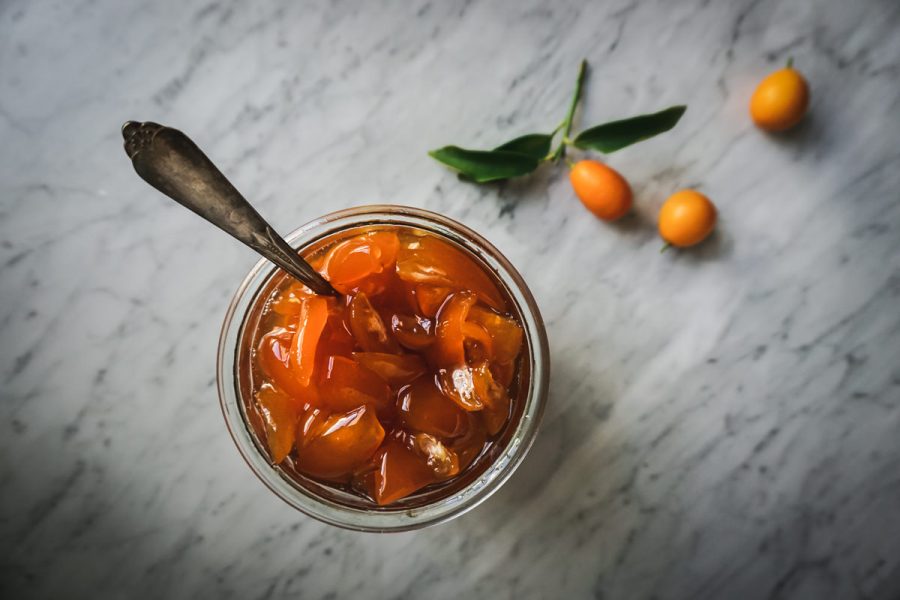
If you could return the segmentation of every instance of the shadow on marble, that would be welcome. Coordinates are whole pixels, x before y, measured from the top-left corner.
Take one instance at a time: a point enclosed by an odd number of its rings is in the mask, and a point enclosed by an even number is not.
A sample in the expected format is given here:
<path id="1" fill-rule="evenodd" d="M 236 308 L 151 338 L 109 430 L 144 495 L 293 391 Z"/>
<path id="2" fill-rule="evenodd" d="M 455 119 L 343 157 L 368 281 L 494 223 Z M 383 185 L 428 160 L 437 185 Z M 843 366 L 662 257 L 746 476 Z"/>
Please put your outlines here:
<path id="1" fill-rule="evenodd" d="M 490 193 L 490 201 L 494 202 L 500 209 L 500 216 L 512 216 L 520 205 L 527 203 L 539 202 L 546 198 L 551 188 L 559 174 L 554 166 L 542 165 L 532 174 L 504 181 L 481 184 L 468 184 L 477 186 Z"/>
<path id="2" fill-rule="evenodd" d="M 672 256 L 676 260 L 683 260 L 692 264 L 696 264 L 720 260 L 729 256 L 733 253 L 733 242 L 731 238 L 723 229 L 727 228 L 727 224 L 719 223 L 709 237 L 698 245 L 683 251 L 676 249 L 670 249 L 665 252 Z"/>
<path id="3" fill-rule="evenodd" d="M 535 498 L 562 467 L 575 458 L 575 454 L 593 437 L 604 435 L 605 430 L 603 426 L 614 410 L 613 389 L 601 379 L 591 374 L 589 384 L 585 379 L 590 375 L 574 370 L 571 362 L 558 359 L 553 363 L 549 401 L 537 438 L 524 462 L 491 502 L 506 512 L 515 509 L 526 499 Z M 590 486 L 592 477 L 610 477 L 605 469 L 589 468 L 584 471 L 583 485 Z M 542 506 L 543 511 L 554 511 L 554 506 Z M 565 499 L 568 494 L 554 495 L 552 497 Z"/>
<path id="4" fill-rule="evenodd" d="M 775 132 L 760 131 L 768 140 L 787 149 L 798 150 L 817 147 L 823 139 L 826 129 L 821 117 L 817 116 L 814 112 L 810 112 L 794 127 L 785 131 Z"/>
<path id="5" fill-rule="evenodd" d="M 648 231 L 652 232 L 656 230 L 656 224 L 649 219 L 643 212 L 636 210 L 631 210 L 628 214 L 621 218 L 614 221 L 606 222 L 607 225 L 621 235 L 635 236 L 633 235 L 645 235 Z"/>

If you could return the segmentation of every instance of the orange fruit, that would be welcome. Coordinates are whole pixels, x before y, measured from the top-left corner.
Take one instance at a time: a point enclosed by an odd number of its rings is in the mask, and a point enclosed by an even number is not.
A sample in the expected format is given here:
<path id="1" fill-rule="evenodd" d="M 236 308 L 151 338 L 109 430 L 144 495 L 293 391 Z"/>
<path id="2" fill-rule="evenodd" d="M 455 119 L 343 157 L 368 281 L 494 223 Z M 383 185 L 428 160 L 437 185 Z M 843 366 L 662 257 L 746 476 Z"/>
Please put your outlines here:
<path id="1" fill-rule="evenodd" d="M 685 189 L 675 193 L 666 200 L 660 211 L 658 224 L 660 236 L 670 245 L 680 247 L 688 247 L 697 244 L 705 239 L 712 231 L 716 223 L 717 213 L 715 206 L 707 197 L 694 190 Z"/>
<path id="2" fill-rule="evenodd" d="M 615 170 L 599 162 L 592 160 L 582 160 L 573 165 L 570 171 L 570 182 L 576 194 L 586 208 L 599 218 L 608 221 L 615 220 L 627 214 L 632 205 L 632 191 L 627 181 Z"/>
<path id="3" fill-rule="evenodd" d="M 804 115 L 807 109 L 809 100 L 809 91 L 807 83 L 801 74 L 790 66 L 774 72 L 763 79 L 753 93 L 750 103 L 750 113 L 753 120 L 758 127 L 767 131 L 781 131 L 796 125 Z"/>

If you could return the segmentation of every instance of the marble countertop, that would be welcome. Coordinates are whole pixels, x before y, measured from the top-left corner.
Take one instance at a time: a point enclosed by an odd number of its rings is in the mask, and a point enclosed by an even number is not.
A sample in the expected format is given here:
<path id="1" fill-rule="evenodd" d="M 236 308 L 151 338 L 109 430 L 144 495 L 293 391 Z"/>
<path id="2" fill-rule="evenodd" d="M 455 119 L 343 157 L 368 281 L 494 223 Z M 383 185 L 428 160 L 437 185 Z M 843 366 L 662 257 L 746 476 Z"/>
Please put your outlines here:
<path id="1" fill-rule="evenodd" d="M 9 598 L 276 598 L 896 598 L 900 593 L 900 121 L 900 4 L 885 1 L 585 2 L 496 1 L 436 2 L 40 1 L 6 0 L 0 10 L 0 593 Z M 225 429 L 213 382 L 216 343 L 225 307 L 256 257 L 137 179 L 122 151 L 119 127 L 127 119 L 155 120 L 187 130 L 280 231 L 287 231 L 327 211 L 367 203 L 403 203 L 442 212 L 484 233 L 520 268 L 543 309 L 552 350 L 551 398 L 539 438 L 520 471 L 488 502 L 450 523 L 413 533 L 380 535 L 342 531 L 305 518 L 267 491 L 244 464 Z M 460 182 L 425 154 L 446 143 L 483 147 L 556 125 L 564 113 L 580 58 L 592 65 L 580 123 L 589 124 L 687 102 L 687 115 L 672 133 L 608 157 L 636 190 L 636 215 L 612 227 L 591 217 L 574 198 L 563 171 L 548 169 L 522 182 L 482 188 Z M 812 83 L 811 115 L 787 135 L 765 136 L 750 124 L 746 106 L 755 82 L 791 57 Z M 693 251 L 660 253 L 653 220 L 664 197 L 683 186 L 697 186 L 717 202 L 721 219 L 715 238 Z"/>

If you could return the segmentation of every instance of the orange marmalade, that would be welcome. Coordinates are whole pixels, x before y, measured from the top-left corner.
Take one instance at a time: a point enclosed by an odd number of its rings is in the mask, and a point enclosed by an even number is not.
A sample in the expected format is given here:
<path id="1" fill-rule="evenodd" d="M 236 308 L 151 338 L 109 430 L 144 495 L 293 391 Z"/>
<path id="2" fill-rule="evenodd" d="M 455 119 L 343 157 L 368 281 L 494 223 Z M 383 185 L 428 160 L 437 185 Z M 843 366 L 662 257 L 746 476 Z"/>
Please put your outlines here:
<path id="1" fill-rule="evenodd" d="M 489 455 L 516 413 L 523 331 L 495 277 L 464 250 L 438 235 L 403 226 L 379 225 L 336 234 L 311 248 L 303 256 L 342 294 L 341 298 L 318 296 L 286 275 L 277 276 L 256 300 L 260 319 L 250 338 L 249 362 L 250 424 L 265 441 L 270 461 L 284 469 L 365 497 L 381 506 L 390 504 L 425 488 L 447 484 L 474 470 Z"/>

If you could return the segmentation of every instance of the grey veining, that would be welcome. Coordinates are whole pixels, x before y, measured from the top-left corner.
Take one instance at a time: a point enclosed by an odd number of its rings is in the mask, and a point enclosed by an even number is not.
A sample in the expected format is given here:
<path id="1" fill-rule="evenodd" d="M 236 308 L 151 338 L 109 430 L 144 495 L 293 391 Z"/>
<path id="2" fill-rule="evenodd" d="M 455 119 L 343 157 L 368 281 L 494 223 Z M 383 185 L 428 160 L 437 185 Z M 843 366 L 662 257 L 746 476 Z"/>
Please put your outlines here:
<path id="1" fill-rule="evenodd" d="M 900 396 L 900 4 L 890 1 L 602 2 L 341 2 L 45 1 L 5 0 L 0 7 L 0 591 L 2 597 L 431 598 L 897 598 L 900 594 Z M 378 537 L 336 530 L 295 513 L 262 487 L 241 460 L 224 427 L 214 389 L 215 343 L 227 303 L 255 256 L 142 184 L 121 152 L 119 125 L 132 118 L 158 120 L 186 130 L 281 232 L 330 210 L 363 203 L 400 202 L 440 211 L 485 233 L 525 274 L 545 314 L 554 362 L 551 403 L 538 442 L 520 471 L 489 502 L 454 522 L 416 533 Z M 636 188 L 636 216 L 612 227 L 594 220 L 574 198 L 562 171 L 545 170 L 524 181 L 480 188 L 464 184 L 429 160 L 424 151 L 448 143 L 485 147 L 530 131 L 553 128 L 563 115 L 580 58 L 591 61 L 581 125 L 686 101 L 688 114 L 672 133 L 608 157 Z M 791 56 L 812 83 L 811 118 L 789 135 L 765 136 L 751 126 L 745 106 L 756 81 Z M 693 251 L 660 253 L 652 221 L 665 195 L 692 184 L 718 202 L 722 222 L 714 239 Z"/>

